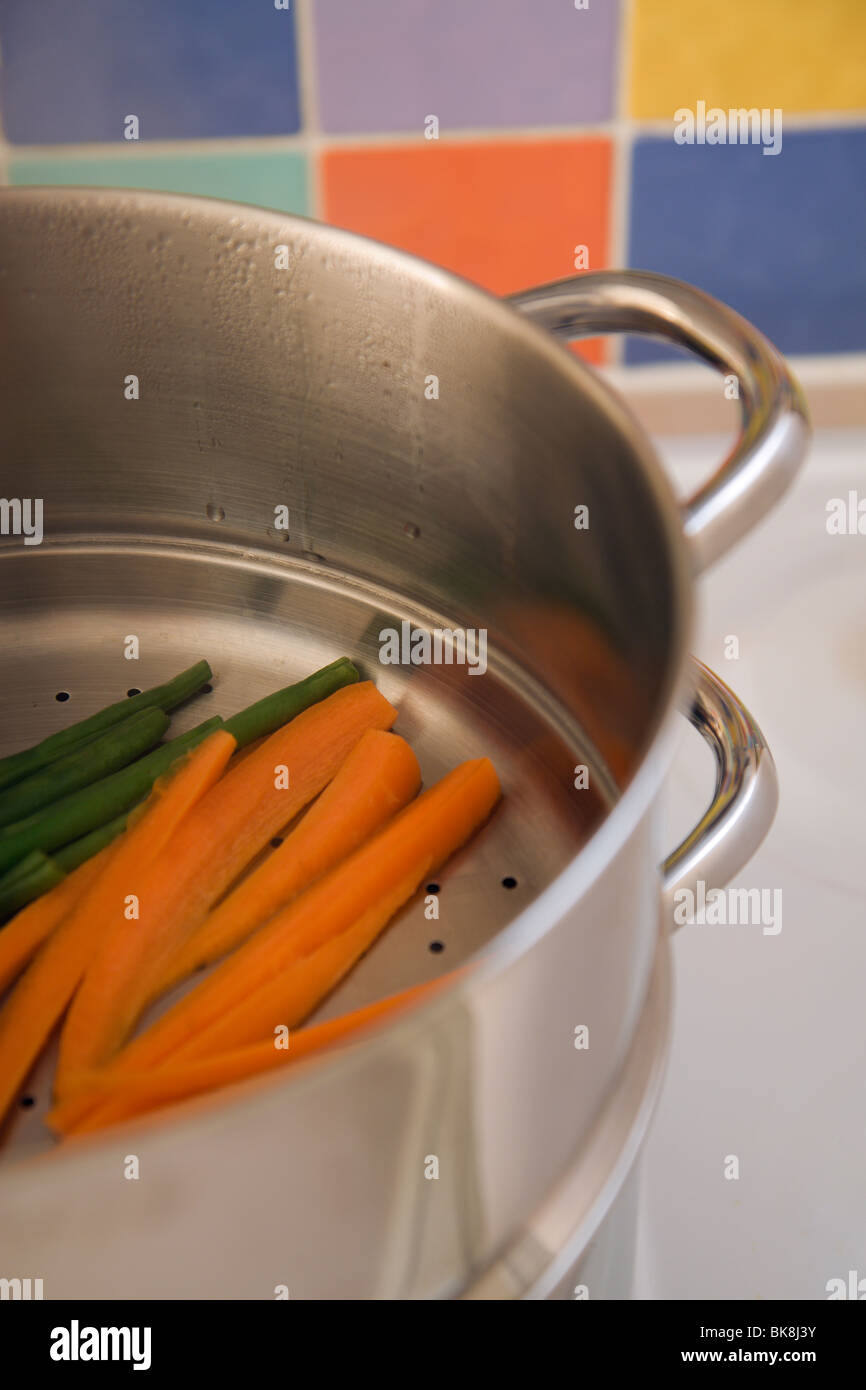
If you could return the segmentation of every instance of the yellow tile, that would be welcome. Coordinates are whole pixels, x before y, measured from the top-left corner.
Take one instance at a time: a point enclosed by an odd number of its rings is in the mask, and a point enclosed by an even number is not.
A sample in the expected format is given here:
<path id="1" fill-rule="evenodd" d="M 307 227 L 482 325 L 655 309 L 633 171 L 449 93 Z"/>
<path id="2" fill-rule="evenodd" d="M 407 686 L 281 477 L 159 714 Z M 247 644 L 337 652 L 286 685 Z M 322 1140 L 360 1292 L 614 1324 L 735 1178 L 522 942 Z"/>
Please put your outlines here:
<path id="1" fill-rule="evenodd" d="M 838 111 L 866 108 L 866 0 L 723 0 L 633 0 L 630 42 L 630 111 L 635 117 L 668 118 L 680 107 L 692 107 L 702 98 L 708 106 L 782 108 L 783 112 Z"/>

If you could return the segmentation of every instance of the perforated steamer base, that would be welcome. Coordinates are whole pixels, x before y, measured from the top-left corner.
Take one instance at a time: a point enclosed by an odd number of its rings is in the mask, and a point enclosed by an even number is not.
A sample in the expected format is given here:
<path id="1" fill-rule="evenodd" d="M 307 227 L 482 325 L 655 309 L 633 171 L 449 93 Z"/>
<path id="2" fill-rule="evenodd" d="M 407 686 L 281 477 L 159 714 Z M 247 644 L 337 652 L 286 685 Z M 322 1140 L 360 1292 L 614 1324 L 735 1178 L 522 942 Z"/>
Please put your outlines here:
<path id="1" fill-rule="evenodd" d="M 488 825 L 436 875 L 439 920 L 425 917 L 426 884 L 314 1017 L 323 1018 L 341 1013 L 415 983 L 441 976 L 479 951 L 571 860 L 604 812 L 603 773 L 589 779 L 596 789 L 574 792 L 574 764 L 594 761 L 593 751 L 569 718 L 532 677 L 490 649 L 483 679 L 458 666 L 398 667 L 379 664 L 379 631 L 408 619 L 417 627 L 454 626 L 447 617 L 408 609 L 400 597 L 330 572 L 320 560 L 284 560 L 230 546 L 177 545 L 122 538 L 99 543 L 83 538 L 0 552 L 0 648 L 3 654 L 0 755 L 25 747 L 135 689 L 155 685 L 202 656 L 214 668 L 213 692 L 198 696 L 172 715 L 171 733 L 181 732 L 214 713 L 227 715 L 346 653 L 400 710 L 395 730 L 406 737 L 419 757 L 426 786 L 466 757 L 491 756 L 506 794 Z M 54 1046 L 33 1071 L 0 1150 L 2 1161 L 41 1151 L 54 1142 L 42 1120 L 49 1106 Z M 125 637 L 139 638 L 140 660 L 124 659 Z"/>

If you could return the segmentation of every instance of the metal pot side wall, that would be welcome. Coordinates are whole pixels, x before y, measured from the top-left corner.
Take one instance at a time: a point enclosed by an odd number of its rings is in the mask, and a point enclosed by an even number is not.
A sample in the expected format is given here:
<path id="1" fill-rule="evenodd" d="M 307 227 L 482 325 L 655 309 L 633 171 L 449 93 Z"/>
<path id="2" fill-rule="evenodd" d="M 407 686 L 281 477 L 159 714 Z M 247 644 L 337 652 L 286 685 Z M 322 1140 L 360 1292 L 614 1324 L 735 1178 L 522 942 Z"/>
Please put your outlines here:
<path id="1" fill-rule="evenodd" d="M 0 1188 L 0 1224 L 8 1267 L 38 1269 L 48 1297 L 117 1298 L 269 1298 L 280 1283 L 296 1298 L 415 1298 L 454 1295 L 487 1265 L 576 1156 L 628 1047 L 643 1001 L 656 940 L 659 902 L 645 887 L 655 877 L 651 828 L 646 818 L 576 909 L 567 910 L 546 936 L 544 952 L 531 952 L 480 985 L 474 981 L 330 1064 L 307 1065 L 292 1083 L 267 1082 L 239 1093 L 236 1103 L 200 1104 L 6 1172 Z M 147 1181 L 125 1182 L 122 1163 L 128 1153 L 136 1153 Z M 574 1048 L 574 1029 L 581 1023 L 589 1028 L 589 1049 Z M 438 1160 L 438 1179 L 425 1178 L 431 1156 Z"/>

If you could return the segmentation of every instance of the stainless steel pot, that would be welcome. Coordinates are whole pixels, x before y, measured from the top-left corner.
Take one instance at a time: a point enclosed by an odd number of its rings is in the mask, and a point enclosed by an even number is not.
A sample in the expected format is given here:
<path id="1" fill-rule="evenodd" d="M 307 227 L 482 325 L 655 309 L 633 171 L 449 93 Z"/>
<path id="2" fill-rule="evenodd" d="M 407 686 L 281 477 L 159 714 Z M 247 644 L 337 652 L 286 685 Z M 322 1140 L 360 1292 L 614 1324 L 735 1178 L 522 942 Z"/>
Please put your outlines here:
<path id="1" fill-rule="evenodd" d="M 491 754 L 507 795 L 486 831 L 442 876 L 438 922 L 413 903 L 321 1012 L 331 1014 L 419 980 L 450 972 L 444 993 L 348 1049 L 260 1084 L 60 1153 L 52 1162 L 9 1162 L 0 1182 L 4 1258 L 44 1277 L 47 1297 L 270 1297 L 280 1283 L 295 1297 L 467 1296 L 519 1242 L 556 1183 L 577 1166 L 624 1081 L 658 961 L 660 896 L 701 880 L 718 887 L 742 866 L 769 826 L 776 801 L 773 766 L 757 727 L 720 681 L 688 659 L 693 577 L 757 521 L 786 486 L 803 456 L 809 430 L 798 390 L 776 350 L 736 315 L 690 287 L 654 275 L 601 271 L 500 302 L 444 272 L 374 243 L 296 218 L 207 200 L 106 190 L 21 189 L 0 196 L 0 407 L 4 497 L 44 499 L 44 543 L 0 542 L 4 752 L 203 653 L 217 668 L 220 713 L 347 650 L 395 701 L 428 780 L 467 755 Z M 604 331 L 646 331 L 688 346 L 738 380 L 744 426 L 737 447 L 695 498 L 679 508 L 647 438 L 601 379 L 543 330 L 568 337 Z M 713 744 L 719 768 L 713 802 L 697 829 L 659 870 L 657 803 L 681 707 Z M 379 632 L 406 619 L 415 626 L 487 629 L 488 671 L 477 679 L 457 666 L 381 666 Z M 41 1085 L 39 1106 L 22 1121 L 20 1144 L 38 1149 Z M 141 1181 L 122 1180 L 125 1153 L 140 1155 Z M 122 653 L 129 633 L 141 641 L 135 672 Z M 290 507 L 289 538 L 274 527 L 277 506 Z M 576 789 L 576 766 L 589 767 L 590 788 Z M 589 1028 L 589 1049 L 574 1047 L 578 1026 Z"/>

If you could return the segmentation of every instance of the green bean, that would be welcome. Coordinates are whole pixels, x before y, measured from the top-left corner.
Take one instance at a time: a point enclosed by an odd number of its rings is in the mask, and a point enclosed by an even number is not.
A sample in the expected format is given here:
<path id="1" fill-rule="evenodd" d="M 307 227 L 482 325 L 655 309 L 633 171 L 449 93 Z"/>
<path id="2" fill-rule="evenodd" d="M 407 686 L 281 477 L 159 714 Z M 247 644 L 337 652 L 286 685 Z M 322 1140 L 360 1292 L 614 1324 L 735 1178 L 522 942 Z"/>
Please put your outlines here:
<path id="1" fill-rule="evenodd" d="M 4 875 L 0 881 L 0 922 L 4 922 L 32 901 L 52 889 L 67 875 L 59 865 L 40 850 L 36 850 L 27 855 L 15 868 L 15 872 Z"/>
<path id="2" fill-rule="evenodd" d="M 54 850 L 104 825 L 139 800 L 149 791 L 155 781 L 181 755 L 194 747 L 223 723 L 219 717 L 214 717 L 191 731 L 163 745 L 119 771 L 72 794 L 24 819 L 0 829 L 0 872 L 4 871 L 33 849 Z"/>
<path id="3" fill-rule="evenodd" d="M 239 747 L 243 747 L 264 735 L 270 734 L 310 706 L 325 698 L 344 686 L 359 681 L 359 673 L 347 657 L 343 657 L 295 684 L 281 689 L 225 720 L 224 728 L 236 738 Z"/>
<path id="4" fill-rule="evenodd" d="M 164 735 L 169 723 L 168 716 L 158 707 L 139 711 L 90 741 L 76 747 L 47 767 L 17 783 L 0 796 L 0 827 L 19 821 L 46 806 L 126 766 L 154 747 Z"/>
<path id="5" fill-rule="evenodd" d="M 125 829 L 128 817 L 132 807 L 105 824 L 54 851 L 51 858 L 65 873 L 69 873 L 107 846 Z"/>
<path id="6" fill-rule="evenodd" d="M 27 883 L 45 882 L 33 893 L 34 897 L 52 885 L 43 865 L 39 881 L 34 867 L 25 871 L 24 856 L 36 851 L 51 851 L 56 873 L 70 872 L 110 842 L 123 830 L 131 807 L 143 798 L 156 780 L 178 756 L 190 750 L 217 727 L 225 727 L 242 747 L 275 730 L 318 701 L 360 678 L 357 669 L 345 656 L 298 683 L 275 692 L 223 722 L 218 716 L 110 775 L 100 778 L 45 807 L 0 829 L 0 873 L 7 870 L 0 882 L 0 903 L 4 885 L 11 891 L 17 874 L 23 874 Z M 81 749 L 82 760 L 92 755 L 97 743 L 91 737 L 90 754 Z"/>
<path id="7" fill-rule="evenodd" d="M 211 679 L 212 673 L 209 664 L 203 659 L 164 684 L 113 704 L 86 719 L 57 732 L 30 748 L 0 759 L 0 790 L 19 781 L 51 763 L 85 741 L 143 709 L 156 708 L 168 711 L 190 697 Z"/>
<path id="8" fill-rule="evenodd" d="M 0 888 L 4 888 L 11 884 L 16 878 L 30 874 L 42 856 L 40 851 L 36 850 L 26 856 L 6 871 L 0 878 Z"/>
<path id="9" fill-rule="evenodd" d="M 72 871 L 111 843 L 125 828 L 129 812 L 125 812 L 106 824 L 55 851 L 50 857 L 40 850 L 33 851 L 0 878 L 0 923 L 4 921 L 32 901 L 49 891 Z"/>

